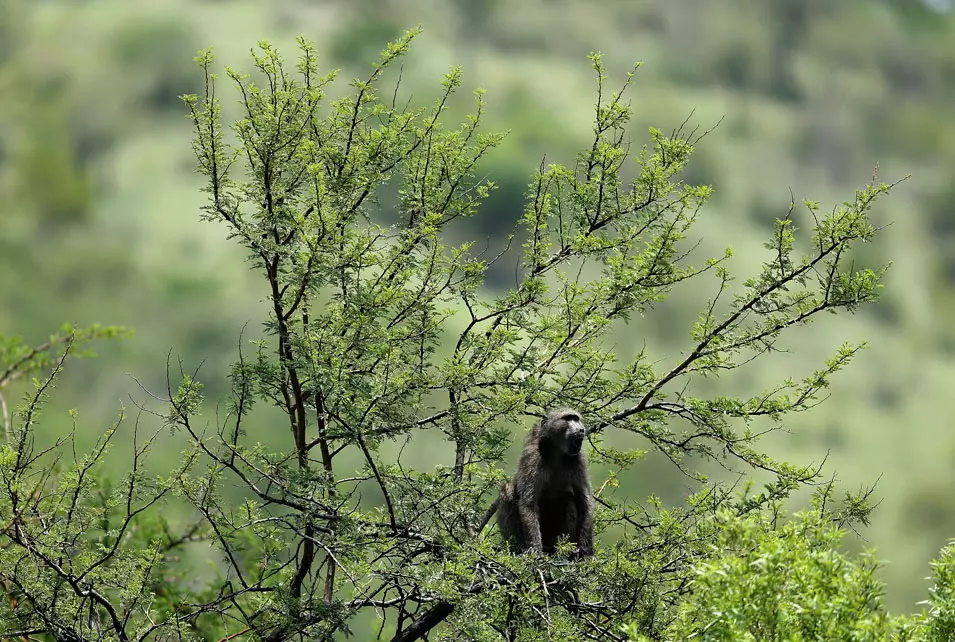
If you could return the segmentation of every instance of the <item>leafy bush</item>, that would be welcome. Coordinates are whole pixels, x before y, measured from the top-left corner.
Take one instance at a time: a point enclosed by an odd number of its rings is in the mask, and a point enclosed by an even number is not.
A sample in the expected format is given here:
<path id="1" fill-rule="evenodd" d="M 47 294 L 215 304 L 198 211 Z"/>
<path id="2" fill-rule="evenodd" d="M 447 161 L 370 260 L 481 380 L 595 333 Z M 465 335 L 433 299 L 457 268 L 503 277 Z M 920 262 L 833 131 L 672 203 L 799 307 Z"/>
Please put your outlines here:
<path id="1" fill-rule="evenodd" d="M 826 516 L 825 503 L 832 488 L 829 484 L 817 496 L 811 509 L 780 525 L 778 514 L 754 514 L 741 518 L 727 511 L 720 511 L 709 522 L 713 556 L 696 563 L 690 588 L 677 610 L 677 615 L 663 637 L 669 640 L 700 640 L 728 642 L 814 640 L 894 641 L 899 642 L 940 642 L 955 639 L 955 543 L 944 548 L 933 566 L 935 584 L 930 590 L 929 609 L 914 617 L 890 617 L 882 602 L 883 586 L 875 576 L 877 562 L 870 553 L 854 559 L 839 551 L 839 544 L 845 532 L 838 521 Z M 650 640 L 634 623 L 623 628 L 633 642 Z"/>
<path id="2" fill-rule="evenodd" d="M 724 510 L 713 518 L 713 558 L 700 563 L 696 568 L 691 591 L 680 605 L 678 617 L 668 632 L 671 639 L 744 640 L 887 640 L 893 625 L 881 602 L 882 586 L 874 575 L 877 564 L 868 554 L 856 561 L 839 552 L 838 547 L 843 532 L 818 509 L 794 516 L 793 520 L 778 528 L 774 517 L 764 514 L 740 519 Z"/>

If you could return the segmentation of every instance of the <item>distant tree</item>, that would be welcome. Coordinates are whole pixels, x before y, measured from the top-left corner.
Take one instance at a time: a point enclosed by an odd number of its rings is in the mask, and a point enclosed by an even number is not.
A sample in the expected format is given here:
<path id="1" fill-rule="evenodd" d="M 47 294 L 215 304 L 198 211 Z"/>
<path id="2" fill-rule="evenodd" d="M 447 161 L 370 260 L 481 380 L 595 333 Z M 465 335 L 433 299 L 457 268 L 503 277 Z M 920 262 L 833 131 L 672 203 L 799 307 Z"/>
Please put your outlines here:
<path id="1" fill-rule="evenodd" d="M 774 0 L 768 6 L 774 25 L 772 43 L 772 57 L 770 91 L 780 99 L 791 100 L 800 98 L 800 89 L 796 78 L 794 61 L 799 47 L 809 28 L 811 15 L 816 9 L 811 1 L 803 0 Z"/>
<path id="2" fill-rule="evenodd" d="M 772 351 L 781 334 L 826 312 L 851 311 L 877 298 L 882 272 L 852 267 L 852 247 L 876 236 L 868 212 L 890 185 L 870 185 L 828 213 L 806 202 L 811 232 L 797 253 L 795 206 L 775 224 L 762 270 L 733 291 L 727 253 L 695 267 L 686 262 L 694 244 L 686 237 L 712 190 L 683 183 L 680 175 L 702 135 L 678 127 L 670 136 L 651 129 L 649 143 L 632 155 L 625 128 L 632 111 L 623 98 L 633 76 L 610 93 L 599 54 L 591 57 L 598 81 L 594 138 L 572 167 L 543 164 L 533 178 L 519 223 L 525 234 L 516 287 L 496 295 L 482 291 L 485 272 L 498 257 L 484 257 L 473 242 L 449 246 L 441 233 L 452 220 L 473 215 L 494 184 L 474 177 L 477 165 L 503 138 L 479 131 L 486 104 L 478 90 L 475 111 L 457 128 L 442 123 L 448 99 L 461 85 L 460 69 L 445 75 L 442 95 L 432 107 L 407 107 L 398 87 L 383 87 L 389 71 L 408 50 L 417 29 L 388 46 L 366 79 L 352 82 L 353 91 L 322 108 L 333 73 L 319 74 L 314 47 L 302 39 L 294 71 L 264 41 L 253 54 L 257 80 L 228 68 L 244 113 L 229 132 L 221 120 L 218 82 L 210 51 L 198 56 L 205 73 L 204 94 L 185 96 L 195 128 L 194 148 L 209 198 L 203 217 L 226 226 L 264 280 L 270 313 L 264 336 L 240 353 L 231 373 L 232 393 L 210 421 L 201 419 L 202 384 L 180 365 L 155 415 L 190 441 L 180 468 L 156 480 L 144 474 L 143 461 L 161 433 L 142 438 L 139 420 L 128 475 L 109 486 L 95 472 L 114 430 L 87 456 L 32 450 L 31 430 L 51 378 L 39 382 L 14 423 L 15 438 L 0 450 L 0 572 L 10 599 L 0 607 L 0 636 L 46 635 L 60 640 L 235 639 L 339 639 L 377 616 L 377 637 L 395 640 L 624 640 L 632 633 L 657 638 L 694 608 L 694 577 L 701 564 L 720 564 L 728 536 L 713 521 L 750 517 L 761 530 L 789 493 L 819 479 L 819 469 L 778 461 L 756 448 L 760 436 L 779 427 L 783 417 L 818 404 L 832 376 L 860 350 L 847 344 L 819 369 L 800 380 L 786 378 L 749 397 L 694 397 L 693 382 L 734 370 Z M 477 523 L 509 472 L 502 467 L 504 452 L 535 418 L 558 405 L 576 407 L 592 430 L 588 449 L 595 468 L 597 552 L 590 560 L 510 554 L 490 529 L 476 535 Z M 691 327 L 689 349 L 670 363 L 653 362 L 644 349 L 627 358 L 615 354 L 610 332 L 651 311 L 677 284 L 708 272 L 715 292 Z M 701 485 L 685 506 L 670 510 L 619 495 L 616 482 L 643 456 L 643 448 L 656 449 Z M 697 471 L 705 461 L 765 475 L 762 491 L 742 493 Z M 817 518 L 846 524 L 868 515 L 865 495 Z M 275 428 L 268 436 L 246 430 L 251 412 L 262 412 Z M 187 561 L 199 557 L 214 559 L 216 576 L 205 580 Z M 389 182 L 398 189 L 394 212 L 380 208 L 379 196 Z M 171 518 L 183 501 L 192 509 L 193 521 Z M 632 182 L 621 177 L 631 159 L 636 171 Z"/>
<path id="3" fill-rule="evenodd" d="M 155 111 L 177 111 L 181 109 L 180 94 L 198 88 L 191 58 L 188 52 L 196 50 L 195 35 L 185 24 L 178 20 L 159 21 L 153 18 L 147 22 L 131 23 L 115 35 L 111 44 L 116 59 L 131 72 L 125 75 L 135 80 L 128 89 L 134 100 Z"/>

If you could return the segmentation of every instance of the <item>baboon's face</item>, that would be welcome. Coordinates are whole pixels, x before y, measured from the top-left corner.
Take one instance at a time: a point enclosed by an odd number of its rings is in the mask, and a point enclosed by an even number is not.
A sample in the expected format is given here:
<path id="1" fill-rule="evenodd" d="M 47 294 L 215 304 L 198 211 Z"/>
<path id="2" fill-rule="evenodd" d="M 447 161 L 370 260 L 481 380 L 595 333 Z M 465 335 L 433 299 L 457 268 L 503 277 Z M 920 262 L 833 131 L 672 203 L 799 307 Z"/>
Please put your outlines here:
<path id="1" fill-rule="evenodd" d="M 580 414 L 570 409 L 549 413 L 545 421 L 545 432 L 560 444 L 561 450 L 568 455 L 574 456 L 580 453 L 587 431 L 581 420 Z"/>

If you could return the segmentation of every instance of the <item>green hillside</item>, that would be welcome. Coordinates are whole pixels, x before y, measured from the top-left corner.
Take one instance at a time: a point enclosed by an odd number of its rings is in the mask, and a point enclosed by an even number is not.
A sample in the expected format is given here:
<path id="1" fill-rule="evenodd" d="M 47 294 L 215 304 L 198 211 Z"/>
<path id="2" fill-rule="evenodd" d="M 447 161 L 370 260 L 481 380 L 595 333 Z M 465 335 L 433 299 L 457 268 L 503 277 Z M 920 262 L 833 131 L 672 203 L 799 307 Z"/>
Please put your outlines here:
<path id="1" fill-rule="evenodd" d="M 296 35 L 315 41 L 323 69 L 343 68 L 331 93 L 347 91 L 346 79 L 362 74 L 384 44 L 417 23 L 425 29 L 401 71 L 403 94 L 422 104 L 439 94 L 438 78 L 452 65 L 463 65 L 465 89 L 487 89 L 487 131 L 510 131 L 506 140 L 480 167 L 498 186 L 480 214 L 452 232 L 499 250 L 522 208 L 527 186 L 542 160 L 568 163 L 590 139 L 595 86 L 588 52 L 601 50 L 613 85 L 621 82 L 634 61 L 641 61 L 632 92 L 634 149 L 648 142 L 647 127 L 708 129 L 683 178 L 716 190 L 691 233 L 698 263 L 732 245 L 734 273 L 752 274 L 766 258 L 765 240 L 792 200 L 815 199 L 828 211 L 874 175 L 890 183 L 911 173 L 874 214 L 887 230 L 854 258 L 862 265 L 892 263 L 881 302 L 803 329 L 789 338 L 785 351 L 740 372 L 730 381 L 712 383 L 734 393 L 754 392 L 778 371 L 807 376 L 846 339 L 871 345 L 832 382 L 831 399 L 787 422 L 788 434 L 772 437 L 770 450 L 792 462 L 820 462 L 850 489 L 878 482 L 875 494 L 881 501 L 870 526 L 844 545 L 851 549 L 876 548 L 892 611 L 909 612 L 925 595 L 930 561 L 955 533 L 955 436 L 951 419 L 955 409 L 955 149 L 955 15 L 943 4 L 907 0 L 800 0 L 697 2 L 546 0 L 349 0 L 100 2 L 0 0 L 0 333 L 39 343 L 64 322 L 128 325 L 136 335 L 98 348 L 100 359 L 76 363 L 66 375 L 44 421 L 50 438 L 70 427 L 68 408 L 78 408 L 87 444 L 106 428 L 121 406 L 164 384 L 167 354 L 204 369 L 213 401 L 244 333 L 258 337 L 266 291 L 242 266 L 243 257 L 219 227 L 198 220 L 205 199 L 190 143 L 193 133 L 179 95 L 201 90 L 202 75 L 192 56 L 210 44 L 222 61 L 238 64 L 261 38 L 292 56 Z M 632 354 L 644 347 L 664 359 L 687 349 L 694 316 L 714 292 L 702 278 L 614 337 L 621 354 Z M 685 478 L 651 457 L 622 483 L 634 496 L 659 495 L 666 503 L 678 503 L 693 489 Z M 512 285 L 514 262 L 503 262 L 489 274 L 492 288 Z M 471 106 L 468 90 L 451 107 L 457 117 Z M 796 226 L 811 227 L 809 212 L 796 210 Z M 179 453 L 163 452 L 156 463 L 173 465 Z M 225 102 L 226 117 L 236 117 L 237 103 Z"/>

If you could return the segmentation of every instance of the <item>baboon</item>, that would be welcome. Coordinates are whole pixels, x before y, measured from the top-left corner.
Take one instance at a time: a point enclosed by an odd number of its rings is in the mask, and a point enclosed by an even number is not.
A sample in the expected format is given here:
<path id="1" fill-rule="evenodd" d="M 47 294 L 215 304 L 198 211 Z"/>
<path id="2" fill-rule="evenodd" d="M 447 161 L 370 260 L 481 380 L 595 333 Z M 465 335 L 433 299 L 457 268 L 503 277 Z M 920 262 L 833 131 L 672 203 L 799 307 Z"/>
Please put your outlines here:
<path id="1" fill-rule="evenodd" d="M 576 556 L 591 556 L 593 552 L 592 511 L 592 492 L 586 458 L 582 451 L 582 444 L 587 431 L 578 412 L 569 408 L 548 412 L 535 426 L 525 442 L 516 472 L 511 481 L 503 485 L 497 502 L 498 524 L 503 537 L 513 552 L 528 551 L 554 553 L 558 541 L 562 537 L 576 543 Z"/>

